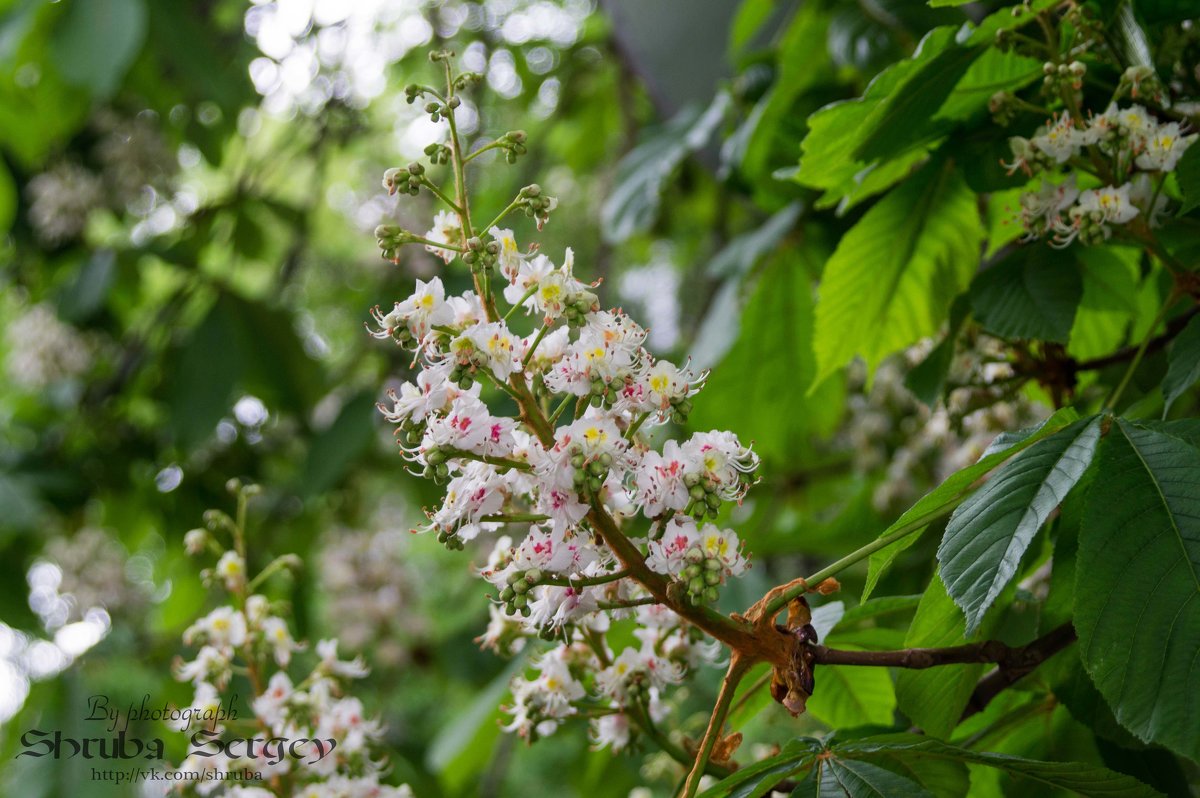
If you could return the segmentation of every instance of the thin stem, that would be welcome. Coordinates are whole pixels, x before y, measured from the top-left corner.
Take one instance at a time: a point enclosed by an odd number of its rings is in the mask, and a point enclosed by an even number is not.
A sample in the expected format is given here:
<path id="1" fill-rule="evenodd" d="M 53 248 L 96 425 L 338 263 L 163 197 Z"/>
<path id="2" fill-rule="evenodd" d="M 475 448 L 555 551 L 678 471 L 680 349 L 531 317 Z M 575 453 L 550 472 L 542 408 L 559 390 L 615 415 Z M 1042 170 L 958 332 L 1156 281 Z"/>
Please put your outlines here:
<path id="1" fill-rule="evenodd" d="M 512 314 L 522 307 L 527 300 L 538 290 L 539 286 L 535 283 L 525 292 L 517 302 L 513 304 L 509 311 L 505 314 L 502 320 L 506 322 Z"/>
<path id="2" fill-rule="evenodd" d="M 1158 328 L 1181 293 L 1177 289 L 1173 289 L 1149 327 L 1141 343 L 1135 353 L 1121 380 L 1105 402 L 1102 409 L 1107 410 L 1113 409 L 1131 380 L 1134 373 L 1140 364 Z"/>
<path id="3" fill-rule="evenodd" d="M 473 152 L 465 156 L 464 161 L 464 165 L 469 163 L 477 157 L 488 151 L 502 147 L 503 145 L 500 140 L 495 140 L 479 148 Z"/>
<path id="4" fill-rule="evenodd" d="M 431 181 L 422 175 L 420 182 L 447 205 L 447 206 L 457 214 L 461 215 L 463 210 L 451 199 L 444 193 Z"/>
<path id="5" fill-rule="evenodd" d="M 607 610 L 624 609 L 650 605 L 658 603 L 656 599 L 652 597 L 643 597 L 637 599 L 627 600 L 601 601 L 597 603 L 600 610 Z"/>
<path id="6" fill-rule="evenodd" d="M 553 576 L 541 578 L 536 584 L 540 585 L 550 585 L 576 588 L 602 585 L 618 581 L 631 575 L 626 569 L 591 577 L 557 577 Z"/>
<path id="7" fill-rule="evenodd" d="M 480 522 L 489 523 L 536 523 L 549 520 L 550 516 L 532 513 L 502 513 L 500 514 L 486 515 L 480 518 Z"/>
<path id="8" fill-rule="evenodd" d="M 624 436 L 626 440 L 631 441 L 645 421 L 650 417 L 651 413 L 649 412 L 645 412 L 636 419 L 627 430 Z"/>
<path id="9" fill-rule="evenodd" d="M 551 425 L 555 424 L 558 419 L 569 405 L 572 400 L 576 398 L 571 394 L 567 394 L 560 403 L 548 419 Z"/>
<path id="10" fill-rule="evenodd" d="M 487 226 L 481 229 L 489 231 L 494 227 L 500 223 L 506 215 L 519 206 L 519 200 L 514 200 L 498 214 Z"/>
<path id="11" fill-rule="evenodd" d="M 693 765 L 681 794 L 681 798 L 694 798 L 715 744 L 722 734 L 725 719 L 728 713 L 737 685 L 750 666 L 735 652 L 732 656 L 729 667 L 723 680 L 710 721 Z"/>
<path id="12" fill-rule="evenodd" d="M 531 360 L 538 346 L 549 331 L 552 325 L 547 324 L 542 326 L 527 351 L 522 361 L 522 369 L 526 368 Z"/>
<path id="13" fill-rule="evenodd" d="M 519 398 L 515 392 L 510 388 L 508 384 L 499 379 L 491 370 L 483 366 L 478 366 L 479 371 L 486 375 L 497 387 L 515 401 L 519 402 Z"/>
<path id="14" fill-rule="evenodd" d="M 730 710 L 730 715 L 734 715 L 746 705 L 755 693 L 767 685 L 770 681 L 772 674 L 772 670 L 768 669 L 748 687 L 733 705 Z"/>
<path id="15" fill-rule="evenodd" d="M 448 250 L 460 253 L 466 252 L 466 248 L 444 242 L 438 242 L 422 237 L 411 235 L 406 238 L 406 243 L 415 243 Z"/>
<path id="16" fill-rule="evenodd" d="M 472 460 L 510 469 L 527 472 L 532 471 L 532 466 L 528 463 L 495 456 L 477 454 L 469 451 L 457 449 L 443 449 L 447 459 L 463 459 Z"/>
<path id="17" fill-rule="evenodd" d="M 791 588 L 782 592 L 768 604 L 766 610 L 767 614 L 773 615 L 782 609 L 793 599 L 831 577 L 900 539 L 919 531 L 932 522 L 949 513 L 958 506 L 965 497 L 966 490 L 963 495 L 957 498 L 952 502 L 917 518 L 899 527 L 895 531 L 864 546 L 823 569 L 806 578 Z"/>
<path id="18" fill-rule="evenodd" d="M 298 558 L 292 554 L 285 554 L 276 558 L 270 563 L 256 576 L 249 582 L 246 588 L 248 592 L 253 593 L 256 588 L 267 580 L 275 573 L 290 566 L 298 564 Z"/>

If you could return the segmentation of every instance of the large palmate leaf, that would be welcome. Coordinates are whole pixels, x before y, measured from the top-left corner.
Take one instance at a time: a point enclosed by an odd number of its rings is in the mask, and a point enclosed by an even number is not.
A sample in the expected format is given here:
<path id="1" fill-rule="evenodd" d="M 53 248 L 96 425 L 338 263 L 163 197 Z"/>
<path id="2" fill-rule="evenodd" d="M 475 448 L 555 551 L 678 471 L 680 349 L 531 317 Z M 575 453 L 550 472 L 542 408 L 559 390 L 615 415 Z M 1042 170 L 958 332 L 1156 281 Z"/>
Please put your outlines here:
<path id="1" fill-rule="evenodd" d="M 964 289 L 977 265 L 983 230 L 974 195 L 957 173 L 940 164 L 932 165 L 896 189 L 869 210 L 843 238 L 826 265 L 817 308 L 814 345 L 818 362 L 817 383 L 860 354 L 871 364 L 925 336 L 937 332 L 954 297 Z"/>
<path id="2" fill-rule="evenodd" d="M 818 202 L 819 207 L 831 206 L 862 181 L 867 164 L 857 153 L 865 137 L 873 128 L 868 126 L 868 121 L 884 113 L 879 109 L 905 87 L 918 79 L 923 67 L 953 44 L 954 31 L 953 27 L 943 27 L 930 32 L 922 41 L 921 46 L 911 59 L 901 61 L 885 69 L 875 77 L 860 98 L 833 103 L 812 114 L 808 120 L 809 131 L 802 143 L 802 157 L 794 179 L 803 185 L 826 190 L 825 194 Z M 902 178 L 915 161 L 910 160 L 901 172 L 889 174 L 889 181 L 877 184 L 874 190 L 878 192 Z"/>
<path id="3" fill-rule="evenodd" d="M 952 784 L 965 785 L 966 765 L 994 768 L 1027 785 L 1066 791 L 1093 798 L 1150 798 L 1161 794 L 1130 776 L 1101 767 L 1081 762 L 1045 762 L 1012 755 L 974 751 L 915 734 L 886 734 L 826 746 L 808 737 L 789 741 L 777 755 L 741 769 L 702 794 L 702 798 L 725 798 L 729 796 L 765 796 L 789 777 L 802 779 L 792 796 L 891 798 L 898 796 L 942 795 L 941 791 Z"/>
<path id="4" fill-rule="evenodd" d="M 1068 791 L 1093 798 L 1146 798 L 1160 794 L 1156 791 L 1131 777 L 1105 768 L 1079 762 L 1045 762 L 1011 755 L 970 750 L 915 734 L 893 734 L 851 741 L 835 746 L 834 751 L 842 758 L 856 757 L 882 751 L 901 759 L 906 757 L 943 759 L 998 769 L 1011 776 L 1037 784 Z"/>
<path id="5" fill-rule="evenodd" d="M 889 798 L 902 795 L 914 798 L 933 798 L 933 794 L 913 780 L 878 766 L 865 762 L 832 757 L 817 760 L 806 779 L 792 793 L 793 798 Z"/>
<path id="6" fill-rule="evenodd" d="M 1041 247 L 1032 251 L 1020 250 L 1002 262 L 980 274 L 972 283 L 970 297 L 975 318 L 990 332 L 1005 338 L 1040 339 L 1064 343 L 1068 341 L 1077 308 L 1083 293 L 1083 286 L 1077 264 L 1071 255 Z"/>
<path id="7" fill-rule="evenodd" d="M 1200 681 L 1200 489 L 1200 451 L 1183 439 L 1117 419 L 1103 443 L 1094 482 L 1089 492 L 1079 544 L 1075 599 L 1081 658 L 1097 687 L 1113 709 L 1118 721 L 1143 740 L 1157 742 L 1193 759 L 1200 759 L 1200 692 L 1194 688 Z"/>
<path id="8" fill-rule="evenodd" d="M 1078 417 L 1073 409 L 1065 408 L 1058 411 L 1036 428 L 999 435 L 978 462 L 953 474 L 935 489 L 917 502 L 881 534 L 881 540 L 904 527 L 930 522 L 942 516 L 973 488 L 974 484 L 987 473 L 1028 446 L 1076 421 Z M 868 574 L 862 597 L 864 603 L 876 586 L 879 579 L 896 557 L 915 542 L 923 530 L 923 525 L 921 530 L 900 539 L 873 553 L 869 560 Z"/>
<path id="9" fill-rule="evenodd" d="M 986 611 L 1015 573 L 1022 555 L 1038 530 L 1090 466 L 1100 435 L 1100 418 L 1094 417 L 1077 422 L 1034 444 L 998 469 L 988 482 L 958 507 L 948 523 L 938 553 L 939 571 L 949 594 L 966 614 L 968 635 L 973 633 Z"/>
<path id="10" fill-rule="evenodd" d="M 1162 388 L 1165 403 L 1164 418 L 1171 406 L 1182 394 L 1200 380 L 1200 316 L 1195 316 L 1172 342 L 1167 373 L 1163 381 Z"/>

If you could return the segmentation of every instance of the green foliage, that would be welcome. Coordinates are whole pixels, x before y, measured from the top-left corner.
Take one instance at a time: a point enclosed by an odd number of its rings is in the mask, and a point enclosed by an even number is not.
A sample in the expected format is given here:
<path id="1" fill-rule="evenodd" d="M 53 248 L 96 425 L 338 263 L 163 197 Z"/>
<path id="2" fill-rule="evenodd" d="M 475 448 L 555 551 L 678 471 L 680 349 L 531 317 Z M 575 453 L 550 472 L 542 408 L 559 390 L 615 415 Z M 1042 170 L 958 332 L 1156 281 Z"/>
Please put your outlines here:
<path id="1" fill-rule="evenodd" d="M 1048 787 L 1100 798 L 1142 798 L 1161 794 L 1128 776 L 1100 767 L 1082 767 L 1076 764 L 1038 761 L 1015 756 L 974 751 L 913 734 L 891 734 L 829 744 L 809 739 L 793 740 L 777 755 L 736 773 L 702 794 L 702 798 L 719 798 L 768 794 L 772 788 L 788 777 L 803 776 L 803 780 L 791 795 L 812 796 L 877 796 L 937 794 L 925 782 L 929 761 L 951 763 L 958 766 L 973 765 L 996 769 L 1011 777 L 1043 789 Z M 870 762 L 871 757 L 886 757 L 909 772 L 898 772 Z"/>
<path id="2" fill-rule="evenodd" d="M 845 234 L 824 269 L 813 337 L 818 366 L 816 380 L 818 384 L 856 355 L 862 355 L 872 367 L 884 356 L 938 330 L 954 297 L 965 288 L 976 266 L 983 233 L 973 195 L 957 175 L 942 164 L 931 164 L 875 205 Z"/>
<path id="3" fill-rule="evenodd" d="M 1193 317 L 1176 338 L 1171 347 L 1168 370 L 1163 380 L 1164 408 L 1164 416 L 1179 397 L 1200 380 L 1200 317 Z"/>
<path id="4" fill-rule="evenodd" d="M 1042 525 L 1073 488 L 1090 465 L 1100 436 L 1100 418 L 1092 418 L 1079 421 L 1035 443 L 997 469 L 986 484 L 959 506 L 951 517 L 938 551 L 939 573 L 950 595 L 967 616 L 967 635 L 974 632 L 1002 589 L 1016 573 L 1021 557 Z"/>
<path id="5" fill-rule="evenodd" d="M 1191 691 L 1176 691 L 1173 686 L 1189 683 L 1200 645 L 1200 536 L 1197 482 L 1200 477 L 1200 450 L 1175 436 L 1117 419 L 1101 447 L 1096 478 L 1089 491 L 1076 575 L 1075 623 L 1080 635 L 1080 655 L 1097 687 L 1112 706 L 1118 721 L 1144 741 L 1155 741 L 1194 759 L 1200 758 L 1200 747 L 1186 720 L 1196 714 L 1198 697 Z"/>
<path id="6" fill-rule="evenodd" d="M 982 272 L 973 282 L 970 290 L 971 304 L 975 317 L 987 331 L 1004 338 L 1040 339 L 1064 344 L 1068 342 L 1083 291 L 1083 284 L 1073 257 L 1044 250 L 1031 257 L 1022 252 Z"/>

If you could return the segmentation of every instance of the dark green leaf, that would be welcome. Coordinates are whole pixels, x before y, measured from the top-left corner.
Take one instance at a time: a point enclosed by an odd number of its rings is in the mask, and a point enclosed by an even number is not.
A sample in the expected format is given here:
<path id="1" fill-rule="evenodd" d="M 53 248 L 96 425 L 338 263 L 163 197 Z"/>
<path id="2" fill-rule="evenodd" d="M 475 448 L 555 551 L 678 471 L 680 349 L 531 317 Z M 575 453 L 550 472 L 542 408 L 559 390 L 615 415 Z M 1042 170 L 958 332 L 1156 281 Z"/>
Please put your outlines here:
<path id="1" fill-rule="evenodd" d="M 700 798 L 730 798 L 755 794 L 762 795 L 759 789 L 777 784 L 793 772 L 800 769 L 823 749 L 817 740 L 809 738 L 798 738 L 790 741 L 784 745 L 778 754 L 742 767 L 703 793 Z"/>
<path id="2" fill-rule="evenodd" d="M 937 404 L 942 395 L 946 379 L 956 351 L 958 333 L 968 314 L 968 307 L 964 296 L 960 296 L 954 302 L 951 308 L 947 333 L 932 351 L 916 366 L 909 370 L 905 377 L 905 385 L 918 399 L 931 407 Z"/>
<path id="3" fill-rule="evenodd" d="M 891 158 L 917 145 L 931 141 L 942 132 L 931 116 L 931 110 L 940 107 L 972 64 L 984 51 L 983 46 L 967 47 L 943 43 L 936 31 L 923 39 L 914 58 L 923 60 L 922 47 L 936 47 L 940 50 L 922 66 L 904 86 L 875 107 L 864 123 L 865 130 L 852 154 L 853 158 L 863 161 Z"/>
<path id="4" fill-rule="evenodd" d="M 0 235 L 6 234 L 15 219 L 17 207 L 17 188 L 11 174 L 5 165 L 0 161 Z"/>
<path id="5" fill-rule="evenodd" d="M 982 273 L 972 282 L 970 296 L 975 317 L 990 332 L 1004 338 L 1049 340 L 1066 344 L 1069 338 L 1077 307 L 1082 296 L 1083 288 L 1077 264 L 1072 256 L 1042 247 L 1031 250 L 1022 250 Z"/>
<path id="6" fill-rule="evenodd" d="M 830 795 L 839 798 L 893 798 L 897 796 L 910 796 L 914 798 L 933 798 L 932 794 L 915 781 L 868 762 L 833 757 L 819 762 L 821 783 L 820 796 Z M 836 789 L 830 790 L 825 787 L 830 778 L 836 785 Z"/>
<path id="7" fill-rule="evenodd" d="M 170 383 L 170 404 L 172 425 L 178 442 L 185 448 L 193 448 L 209 437 L 222 417 L 229 411 L 233 389 L 244 373 L 243 344 L 239 332 L 239 320 L 230 303 L 223 298 L 217 301 L 203 321 L 192 333 L 173 362 L 175 366 Z"/>
<path id="8" fill-rule="evenodd" d="M 908 753 L 916 755 L 948 759 L 998 769 L 1012 776 L 1050 787 L 1073 792 L 1092 798 L 1149 798 L 1160 794 L 1133 778 L 1101 767 L 1079 762 L 1044 762 L 1011 755 L 969 750 L 916 734 L 895 734 L 853 741 L 833 746 L 833 751 L 843 760 L 860 755 L 886 751 L 900 757 Z"/>
<path id="9" fill-rule="evenodd" d="M 336 485 L 353 462 L 367 451 L 376 437 L 375 414 L 375 401 L 372 393 L 364 392 L 355 396 L 345 403 L 335 421 L 325 430 L 314 436 L 309 451 L 303 478 L 303 491 L 309 495 L 319 494 Z"/>
<path id="10" fill-rule="evenodd" d="M 1200 692 L 1188 687 L 1197 683 L 1200 660 L 1200 491 L 1200 451 L 1181 439 L 1117 419 L 1103 442 L 1094 484 L 1089 492 L 1079 550 L 1076 583 L 1076 627 L 1080 636 L 1080 653 L 1088 672 L 1122 724 L 1142 740 L 1156 742 L 1193 759 L 1200 759 L 1200 737 L 1194 724 L 1200 715 Z"/>
<path id="11" fill-rule="evenodd" d="M 1016 572 L 1022 555 L 1039 529 L 1079 480 L 1091 463 L 1100 434 L 1100 418 L 1082 420 L 1034 444 L 998 469 L 996 473 L 955 511 L 947 525 L 938 553 L 941 577 L 949 593 L 966 614 L 968 635 L 974 632 L 989 607 Z"/>
<path id="12" fill-rule="evenodd" d="M 705 145 L 723 118 L 729 103 L 729 94 L 719 93 L 707 109 L 686 109 L 658 128 L 650 131 L 638 145 L 623 158 L 618 167 L 615 186 L 601 208 L 601 226 L 606 239 L 612 242 L 620 242 L 649 227 L 656 218 L 664 184 L 687 155 Z"/>
<path id="13" fill-rule="evenodd" d="M 1065 427 L 1079 418 L 1072 408 L 1065 408 L 1058 411 L 1039 426 L 1029 429 L 1000 435 L 976 463 L 951 475 L 940 485 L 917 502 L 879 536 L 886 537 L 900 528 L 926 519 L 932 521 L 948 512 L 960 498 L 967 494 L 981 477 L 1001 463 L 1035 442 Z M 924 527 L 911 535 L 904 537 L 872 554 L 869 561 L 868 575 L 862 598 L 864 602 L 874 589 L 883 573 L 900 553 L 912 545 L 923 531 Z"/>
<path id="14" fill-rule="evenodd" d="M 1163 413 L 1165 418 L 1173 403 L 1186 391 L 1200 380 L 1200 315 L 1192 318 L 1171 344 L 1168 363 L 1168 370 L 1162 385 L 1165 405 Z"/>
<path id="15" fill-rule="evenodd" d="M 87 0 L 71 3 L 60 21 L 51 48 L 60 73 L 71 84 L 87 88 L 96 96 L 107 97 L 115 91 L 140 48 L 146 33 L 146 9 L 143 0 Z"/>
<path id="16" fill-rule="evenodd" d="M 939 330 L 954 297 L 963 290 L 978 262 L 983 232 L 974 196 L 957 173 L 935 163 L 903 184 L 870 209 L 842 239 L 825 268 L 817 309 L 814 342 L 818 362 L 817 383 L 861 354 L 872 367 L 885 356 Z"/>
<path id="17" fill-rule="evenodd" d="M 98 250 L 84 261 L 74 279 L 59 296 L 58 305 L 59 314 L 65 319 L 74 323 L 79 323 L 88 319 L 104 305 L 116 274 L 117 260 L 115 253 L 110 250 Z"/>
<path id="18" fill-rule="evenodd" d="M 1179 211 L 1180 215 L 1185 214 L 1200 206 L 1200 147 L 1193 146 L 1188 148 L 1176 165 L 1175 175 L 1183 195 L 1183 201 Z"/>

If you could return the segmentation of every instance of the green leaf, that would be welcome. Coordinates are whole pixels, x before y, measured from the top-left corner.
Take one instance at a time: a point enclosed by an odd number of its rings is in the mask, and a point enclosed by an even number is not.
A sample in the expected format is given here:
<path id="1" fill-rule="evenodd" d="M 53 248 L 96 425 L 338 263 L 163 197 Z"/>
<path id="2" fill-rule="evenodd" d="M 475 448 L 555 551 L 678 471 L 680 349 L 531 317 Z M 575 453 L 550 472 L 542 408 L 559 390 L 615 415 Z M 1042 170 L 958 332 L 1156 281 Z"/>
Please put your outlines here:
<path id="1" fill-rule="evenodd" d="M 1163 413 L 1164 419 L 1173 403 L 1200 379 L 1200 316 L 1194 316 L 1174 340 L 1170 348 L 1167 373 L 1162 384 L 1165 405 Z"/>
<path id="2" fill-rule="evenodd" d="M 229 411 L 234 387 L 244 374 L 245 364 L 239 330 L 239 320 L 231 304 L 222 297 L 215 304 L 172 361 L 175 365 L 170 383 L 170 417 L 177 441 L 186 449 L 194 448 L 209 437 L 222 417 Z"/>
<path id="3" fill-rule="evenodd" d="M 763 795 L 759 788 L 768 788 L 780 782 L 791 773 L 801 768 L 822 750 L 821 743 L 811 738 L 797 738 L 786 743 L 777 755 L 763 759 L 740 768 L 701 794 L 701 798 L 732 798 L 736 796 Z"/>
<path id="4" fill-rule="evenodd" d="M 471 698 L 469 705 L 465 710 L 454 714 L 454 721 L 443 727 L 429 743 L 425 763 L 431 772 L 442 774 L 453 794 L 461 794 L 470 779 L 486 766 L 489 758 L 486 752 L 491 749 L 500 733 L 499 722 L 501 715 L 498 705 L 507 693 L 511 680 L 525 668 L 527 655 L 523 653 L 516 656 L 512 662 L 484 688 Z M 474 749 L 477 755 L 470 755 Z"/>
<path id="5" fill-rule="evenodd" d="M 804 783 L 816 786 L 816 791 L 798 792 L 801 795 L 841 798 L 893 798 L 897 796 L 910 796 L 914 798 L 933 798 L 932 794 L 917 782 L 889 770 L 867 762 L 835 757 L 819 760 L 813 769 L 814 773 Z"/>
<path id="6" fill-rule="evenodd" d="M 648 132 L 640 143 L 624 157 L 618 166 L 615 186 L 601 208 L 601 227 L 606 240 L 615 243 L 622 242 L 634 234 L 648 229 L 657 217 L 663 186 L 688 154 L 701 148 L 707 143 L 723 118 L 730 102 L 729 94 L 720 92 L 706 109 L 686 108 L 664 124 Z"/>
<path id="7" fill-rule="evenodd" d="M 729 53 L 734 54 L 742 50 L 763 26 L 777 6 L 774 0 L 745 0 L 740 3 L 730 26 Z"/>
<path id="8" fill-rule="evenodd" d="M 1001 467 L 984 485 L 959 506 L 950 519 L 937 554 L 940 574 L 948 592 L 967 616 L 967 634 L 972 634 L 1000 592 L 1016 573 L 1021 557 L 1037 532 L 1090 466 L 1100 435 L 1100 418 L 1094 418 L 1080 421 L 1034 444 Z"/>
<path id="9" fill-rule="evenodd" d="M 936 668 L 921 670 L 902 669 L 897 676 L 896 693 L 898 708 L 929 735 L 947 738 L 955 727 L 984 669 L 982 663 L 949 668 Z M 905 647 L 936 647 L 960 645 L 966 642 L 964 621 L 961 613 L 947 593 L 940 577 L 936 573 L 922 598 L 905 640 Z"/>
<path id="10" fill-rule="evenodd" d="M 970 0 L 929 0 L 928 5 L 931 7 L 947 7 L 964 5 L 967 3 L 972 1 Z"/>
<path id="11" fill-rule="evenodd" d="M 94 96 L 107 97 L 114 93 L 140 48 L 146 34 L 147 16 L 143 0 L 84 0 L 71 3 L 59 23 L 51 47 L 59 71 L 68 83 L 89 89 Z"/>
<path id="12" fill-rule="evenodd" d="M 952 305 L 947 333 L 928 355 L 905 375 L 904 384 L 919 400 L 932 408 L 942 396 L 944 385 L 957 348 L 957 335 L 968 315 L 967 303 L 961 295 Z"/>
<path id="13" fill-rule="evenodd" d="M 988 101 L 998 90 L 1015 91 L 1043 76 L 1041 61 L 1011 51 L 1003 52 L 994 48 L 988 48 L 972 62 L 966 72 L 934 116 L 935 121 L 948 120 L 964 120 L 987 113 Z"/>
<path id="14" fill-rule="evenodd" d="M 1042 247 L 1031 250 L 1021 250 L 978 276 L 971 285 L 970 298 L 975 318 L 990 332 L 1003 338 L 1036 339 L 1067 343 L 1083 289 L 1078 266 L 1072 255 Z"/>
<path id="15" fill-rule="evenodd" d="M 824 189 L 825 193 L 817 202 L 817 207 L 829 207 L 863 183 L 868 163 L 856 155 L 865 136 L 871 131 L 868 122 L 881 106 L 916 78 L 924 64 L 946 48 L 952 46 L 954 28 L 942 27 L 930 32 L 922 41 L 920 48 L 913 58 L 900 61 L 888 67 L 876 75 L 860 98 L 832 103 L 812 114 L 808 120 L 809 130 L 802 142 L 802 152 L 799 168 L 793 177 L 797 182 L 813 188 Z M 871 193 L 882 191 L 904 177 L 912 166 L 925 155 L 919 150 L 903 163 L 903 171 L 885 170 L 886 180 L 876 180 Z"/>
<path id="16" fill-rule="evenodd" d="M 1156 742 L 1192 759 L 1200 761 L 1200 739 L 1195 724 L 1200 714 L 1200 692 L 1192 688 L 1200 678 L 1200 503 L 1200 450 L 1178 438 L 1116 419 L 1102 446 L 1094 483 L 1089 493 L 1079 547 L 1075 599 L 1081 658 L 1098 689 L 1112 707 L 1118 721 L 1142 740 Z"/>
<path id="17" fill-rule="evenodd" d="M 840 729 L 869 725 L 890 726 L 893 722 L 893 714 L 896 707 L 896 697 L 892 678 L 887 668 L 844 666 L 835 665 L 820 667 L 815 691 L 807 703 L 807 711 L 830 727 Z"/>
<path id="18" fill-rule="evenodd" d="M 1175 175 L 1183 196 L 1183 201 L 1178 214 L 1183 215 L 1200 206 L 1200 147 L 1190 146 L 1176 165 Z"/>
<path id="19" fill-rule="evenodd" d="M 18 201 L 16 184 L 10 172 L 4 163 L 0 161 L 0 235 L 6 235 L 15 219 Z"/>
<path id="20" fill-rule="evenodd" d="M 811 279 L 803 260 L 813 255 L 809 250 L 794 249 L 778 253 L 763 271 L 743 314 L 741 333 L 729 353 L 711 375 L 705 389 L 705 401 L 698 403 L 688 422 L 693 429 L 729 428 L 745 440 L 754 440 L 760 455 L 775 462 L 793 461 L 799 452 L 809 451 L 811 436 L 830 433 L 842 417 L 844 387 L 839 379 L 826 381 L 812 396 L 798 395 L 794 386 L 810 383 L 815 370 L 812 342 L 813 313 Z"/>
<path id="21" fill-rule="evenodd" d="M 83 262 L 74 278 L 58 297 L 58 311 L 63 318 L 77 324 L 87 320 L 103 307 L 116 275 L 117 258 L 113 250 L 97 250 Z"/>
<path id="22" fill-rule="evenodd" d="M 917 145 L 931 141 L 943 132 L 943 126 L 937 125 L 930 112 L 943 104 L 971 65 L 985 50 L 981 46 L 963 47 L 945 42 L 939 31 L 933 31 L 923 39 L 913 57 L 914 61 L 926 60 L 900 90 L 894 92 L 872 110 L 865 121 L 852 157 L 862 161 L 891 158 Z M 922 51 L 925 47 L 936 48 L 936 53 L 927 59 Z"/>
<path id="23" fill-rule="evenodd" d="M 345 403 L 335 421 L 325 430 L 315 435 L 312 440 L 305 465 L 303 480 L 303 492 L 308 495 L 317 495 L 335 486 L 354 462 L 368 450 L 376 438 L 376 428 L 374 422 L 377 417 L 374 397 L 371 392 L 361 392 Z"/>
<path id="24" fill-rule="evenodd" d="M 1149 798 L 1160 794 L 1133 778 L 1101 767 L 1079 762 L 1044 762 L 1011 755 L 969 750 L 916 734 L 896 734 L 866 738 L 835 745 L 832 749 L 843 762 L 847 758 L 886 751 L 900 758 L 907 755 L 946 759 L 998 769 L 1009 775 L 1050 787 L 1074 792 L 1089 798 Z"/>
<path id="25" fill-rule="evenodd" d="M 880 537 L 886 537 L 899 529 L 924 519 L 932 521 L 944 514 L 962 497 L 968 493 L 979 479 L 998 465 L 1030 445 L 1078 420 L 1078 414 L 1071 408 L 1062 408 L 1035 428 L 1003 434 L 997 437 L 977 462 L 951 475 L 935 489 L 919 500 L 882 533 Z M 880 577 L 900 553 L 915 543 L 922 531 L 917 531 L 875 552 L 870 556 L 868 575 L 862 598 L 865 602 L 876 586 Z"/>
<path id="26" fill-rule="evenodd" d="M 817 308 L 814 346 L 817 357 L 817 384 L 860 354 L 873 366 L 884 357 L 938 330 L 954 297 L 964 289 L 977 265 L 983 233 L 974 195 L 956 173 L 939 164 L 927 168 L 891 192 L 867 212 L 843 238 L 825 268 Z"/>
<path id="27" fill-rule="evenodd" d="M 970 789 L 970 780 L 968 768 L 964 763 L 952 760 L 916 755 L 906 751 L 892 752 L 885 748 L 870 754 L 856 753 L 854 759 L 875 764 L 894 772 L 905 776 L 918 783 L 938 798 L 960 798 L 968 794 Z"/>
<path id="28" fill-rule="evenodd" d="M 1125 340 L 1129 325 L 1137 310 L 1136 296 L 1140 276 L 1139 267 L 1140 251 L 1131 248 L 1111 247 L 1082 249 L 1077 253 L 1083 264 L 1083 292 L 1070 335 L 1068 353 L 1078 359 L 1090 359 L 1108 354 Z"/>

